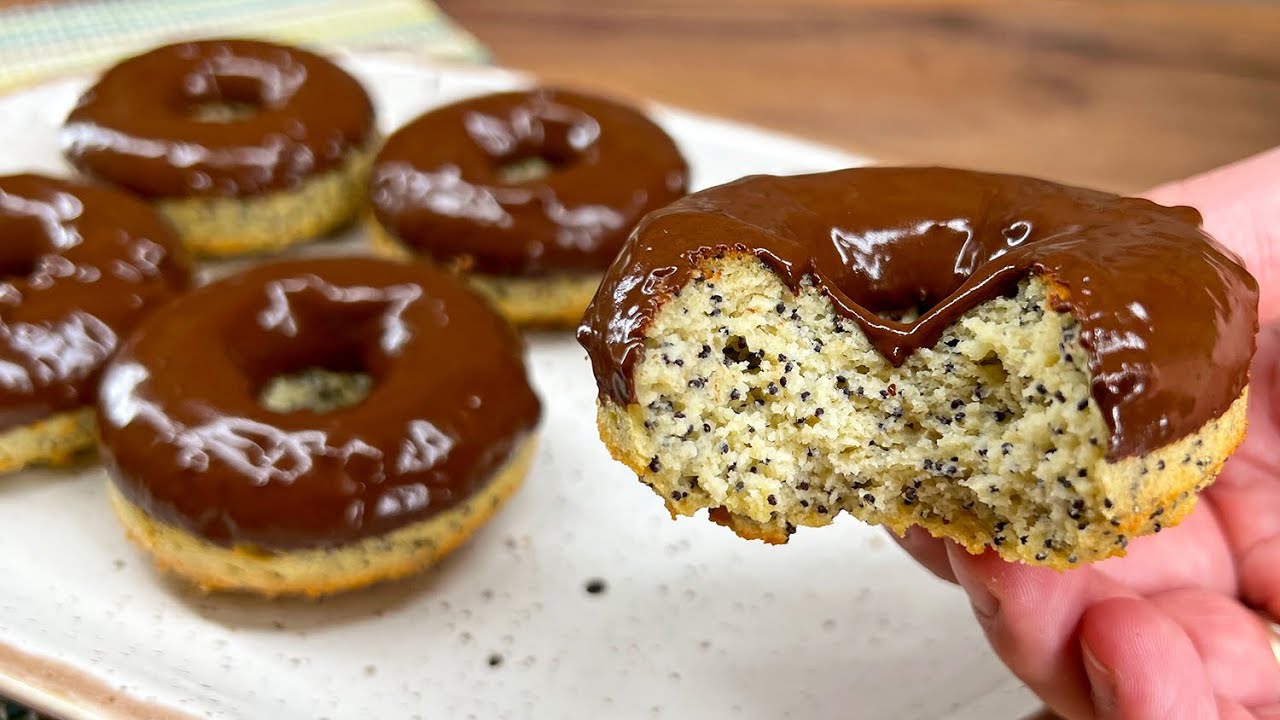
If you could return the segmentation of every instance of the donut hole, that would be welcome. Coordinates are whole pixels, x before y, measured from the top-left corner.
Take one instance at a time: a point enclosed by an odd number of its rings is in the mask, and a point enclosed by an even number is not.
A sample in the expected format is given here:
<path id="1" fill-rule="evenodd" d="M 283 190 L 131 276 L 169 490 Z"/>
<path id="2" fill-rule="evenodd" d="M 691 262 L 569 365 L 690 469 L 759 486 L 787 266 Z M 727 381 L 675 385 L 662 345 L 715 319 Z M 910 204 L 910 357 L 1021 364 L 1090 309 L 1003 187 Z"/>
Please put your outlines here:
<path id="1" fill-rule="evenodd" d="M 362 367 L 357 354 L 348 352 L 326 358 L 327 362 L 276 373 L 268 377 L 258 393 L 259 404 L 268 411 L 282 414 L 305 411 L 322 414 L 358 405 L 368 396 L 374 384 L 372 376 Z"/>
<path id="2" fill-rule="evenodd" d="M 238 122 L 248 119 L 258 114 L 262 108 L 254 103 L 215 100 L 202 102 L 189 107 L 187 111 L 188 115 L 191 119 L 201 123 L 222 124 Z"/>
<path id="3" fill-rule="evenodd" d="M 259 405 L 267 411 L 283 414 L 304 411 L 323 414 L 359 405 L 373 389 L 377 373 L 368 364 L 366 344 L 356 335 L 344 332 L 335 325 L 327 338 L 323 326 L 301 333 L 285 345 L 267 340 L 244 343 L 256 348 L 239 359 L 253 385 Z"/>
<path id="4" fill-rule="evenodd" d="M 495 178 L 500 184 L 516 185 L 535 181 L 570 168 L 581 160 L 587 149 L 580 137 L 579 125 L 541 117 L 539 122 L 535 124 L 537 131 L 524 135 L 517 134 L 512 148 L 496 158 Z"/>
<path id="5" fill-rule="evenodd" d="M 544 151 L 539 154 L 518 157 L 505 161 L 496 168 L 497 179 L 501 184 L 515 185 L 535 181 L 565 169 L 573 164 L 577 154 Z"/>
<path id="6" fill-rule="evenodd" d="M 264 301 L 246 304 L 236 315 L 249 321 L 230 324 L 222 341 L 231 362 L 247 383 L 246 389 L 266 411 L 281 413 L 304 411 L 326 413 L 358 405 L 372 393 L 394 364 L 395 349 L 407 337 L 396 304 L 414 296 L 401 286 L 379 289 L 360 286 L 332 285 L 313 277 L 285 279 L 267 286 Z"/>
<path id="7" fill-rule="evenodd" d="M 10 214 L 0 225 L 0 237 L 4 238 L 0 246 L 0 282 L 15 282 L 28 280 L 36 274 L 46 256 L 56 254 L 59 249 L 78 243 L 79 239 L 74 229 L 55 224 L 46 224 L 37 213 L 27 214 Z M 0 205 L 4 205 L 5 194 L 0 190 Z M 52 210 L 54 205 L 43 205 L 43 210 Z"/>
<path id="8" fill-rule="evenodd" d="M 183 113 L 190 119 L 198 123 L 226 124 L 244 121 L 260 113 L 268 105 L 266 89 L 260 79 L 254 77 L 220 74 L 192 73 L 184 81 Z"/>
<path id="9" fill-rule="evenodd" d="M 535 156 L 510 161 L 499 166 L 496 172 L 500 183 L 512 185 L 530 182 L 544 177 L 555 171 L 556 167 L 554 163 L 541 156 Z"/>
<path id="10" fill-rule="evenodd" d="M 12 282 L 26 280 L 35 274 L 40 264 L 40 257 L 36 255 L 24 255 L 16 254 L 11 256 L 7 255 L 0 255 L 0 282 Z"/>

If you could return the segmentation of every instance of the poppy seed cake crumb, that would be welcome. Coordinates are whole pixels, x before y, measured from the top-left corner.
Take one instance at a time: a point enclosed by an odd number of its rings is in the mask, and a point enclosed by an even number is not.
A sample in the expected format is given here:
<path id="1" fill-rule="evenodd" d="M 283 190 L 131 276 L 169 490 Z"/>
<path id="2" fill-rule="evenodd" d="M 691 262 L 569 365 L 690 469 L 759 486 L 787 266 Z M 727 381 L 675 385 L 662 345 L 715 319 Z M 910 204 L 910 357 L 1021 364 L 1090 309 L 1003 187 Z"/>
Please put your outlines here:
<path id="1" fill-rule="evenodd" d="M 607 445 L 665 500 L 672 513 L 690 515 L 703 508 L 743 536 L 783 543 L 795 526 L 826 526 L 840 510 L 901 533 L 918 524 L 977 553 L 990 546 L 1005 558 L 1062 568 L 1123 553 L 1128 541 L 1174 523 L 1194 506 L 1194 491 L 1210 482 L 1243 434 L 1245 395 L 1200 431 L 1145 456 L 1111 462 L 1105 457 L 1109 430 L 1091 392 L 1087 353 L 1074 318 L 1049 307 L 1050 283 L 1034 276 L 1021 282 L 1016 296 L 996 298 L 970 311 L 944 332 L 934 347 L 917 350 L 897 369 L 882 358 L 855 323 L 836 313 L 826 295 L 807 283 L 796 293 L 751 255 L 706 260 L 690 282 L 663 305 L 646 332 L 645 353 L 634 369 L 635 402 L 625 407 L 602 400 L 599 426 Z"/>

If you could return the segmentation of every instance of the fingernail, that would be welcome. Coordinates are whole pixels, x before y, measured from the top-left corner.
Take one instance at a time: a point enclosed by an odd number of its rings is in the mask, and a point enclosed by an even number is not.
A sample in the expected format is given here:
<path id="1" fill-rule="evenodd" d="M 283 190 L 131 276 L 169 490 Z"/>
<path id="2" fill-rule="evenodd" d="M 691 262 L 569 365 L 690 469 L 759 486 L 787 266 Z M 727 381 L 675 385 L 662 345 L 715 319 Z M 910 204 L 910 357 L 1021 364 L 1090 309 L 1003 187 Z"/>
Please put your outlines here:
<path id="1" fill-rule="evenodd" d="M 1115 678 L 1111 671 L 1101 664 L 1091 651 L 1086 643 L 1081 645 L 1086 672 L 1091 686 L 1092 698 L 1096 715 L 1103 718 L 1109 717 L 1113 714 L 1117 707 Z"/>

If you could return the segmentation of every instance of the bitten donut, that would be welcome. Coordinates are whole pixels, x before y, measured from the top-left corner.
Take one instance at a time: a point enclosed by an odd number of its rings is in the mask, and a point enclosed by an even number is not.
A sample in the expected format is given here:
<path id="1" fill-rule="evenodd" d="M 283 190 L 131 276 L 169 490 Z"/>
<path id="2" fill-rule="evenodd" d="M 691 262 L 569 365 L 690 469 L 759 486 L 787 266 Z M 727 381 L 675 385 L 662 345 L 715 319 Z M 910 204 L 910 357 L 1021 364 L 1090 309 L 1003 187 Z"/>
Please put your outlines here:
<path id="1" fill-rule="evenodd" d="M 0 340 L 0 472 L 10 472 L 34 464 L 63 464 L 94 445 L 93 403 L 102 366 L 117 347 L 120 336 L 133 328 L 146 314 L 186 289 L 191 275 L 176 235 L 164 218 L 138 199 L 114 190 L 33 175 L 0 176 Z"/>
<path id="2" fill-rule="evenodd" d="M 375 218 L 375 247 L 394 256 L 416 255 L 469 270 L 472 284 L 516 324 L 571 327 L 578 322 L 601 277 L 635 224 L 645 214 L 682 196 L 687 190 L 688 166 L 670 137 L 642 113 L 610 101 L 568 91 L 540 88 L 478 97 L 430 111 L 393 134 L 376 157 L 371 172 L 370 196 Z"/>
<path id="3" fill-rule="evenodd" d="M 104 373 L 98 407 L 104 461 L 112 478 L 111 497 L 129 536 L 153 555 L 158 565 L 208 590 L 242 590 L 267 595 L 324 595 L 407 574 L 429 566 L 470 536 L 519 486 L 531 461 L 541 405 L 528 384 L 519 342 L 507 323 L 485 302 L 452 277 L 425 266 L 359 257 L 267 264 L 201 288 L 151 315 L 128 340 Z"/>
<path id="4" fill-rule="evenodd" d="M 276 250 L 319 235 L 352 218 L 360 207 L 375 134 L 374 111 L 367 93 L 355 79 L 327 59 L 304 50 L 256 41 L 227 39 L 197 41 L 165 46 L 124 61 L 110 69 L 78 101 L 61 131 L 64 154 L 82 172 L 150 199 L 176 225 L 191 251 L 206 256 L 223 256 Z"/>
<path id="5" fill-rule="evenodd" d="M 665 499 L 673 514 L 703 509 L 744 536 L 782 543 L 799 525 L 824 526 L 842 511 L 901 533 L 915 524 L 978 553 L 989 546 L 1006 559 L 1062 568 L 1123 553 L 1128 541 L 1176 523 L 1194 506 L 1196 491 L 1211 482 L 1244 434 L 1248 371 L 1257 331 L 1257 284 L 1238 261 L 1202 231 L 1198 212 L 1020 177 L 928 168 L 868 168 L 794 177 L 750 177 L 691 196 L 645 218 L 609 272 L 578 331 L 600 383 L 600 432 L 613 453 Z"/>

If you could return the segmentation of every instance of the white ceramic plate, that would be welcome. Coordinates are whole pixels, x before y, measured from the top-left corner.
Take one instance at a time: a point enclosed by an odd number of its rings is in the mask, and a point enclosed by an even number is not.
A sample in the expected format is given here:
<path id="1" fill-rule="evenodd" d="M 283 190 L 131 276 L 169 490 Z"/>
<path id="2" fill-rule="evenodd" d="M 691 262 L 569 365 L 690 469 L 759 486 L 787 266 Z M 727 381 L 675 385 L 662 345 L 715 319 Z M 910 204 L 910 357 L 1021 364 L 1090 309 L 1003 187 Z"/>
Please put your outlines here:
<path id="1" fill-rule="evenodd" d="M 429 575 L 321 602 L 265 602 L 244 597 L 202 596 L 153 573 L 147 560 L 127 543 L 104 501 L 102 471 L 28 472 L 0 480 L 0 692 L 73 720 L 90 717 L 329 718 L 842 718 L 1014 720 L 1035 705 L 989 652 L 961 594 L 917 568 L 883 532 L 845 518 L 825 530 L 803 529 L 783 548 L 744 541 L 702 519 L 670 520 L 660 501 L 606 454 L 594 428 L 594 385 L 584 354 L 568 334 L 534 337 L 529 364 L 545 406 L 545 431 L 539 457 L 523 491 L 462 550 Z M 756 172 L 795 173 L 859 164 L 862 160 L 826 148 L 714 119 L 656 107 L 654 113 L 686 150 L 698 188 Z M 528 80 L 504 71 L 444 69 L 386 57 L 353 57 L 346 61 L 374 93 L 384 129 L 390 130 L 430 106 L 474 93 L 510 88 Z M 0 174 L 27 169 L 66 174 L 56 146 L 56 128 L 85 83 L 69 79 L 0 99 Z M 361 252 L 359 236 L 313 246 L 308 253 Z M 583 591 L 592 577 L 608 582 L 601 595 Z"/>

